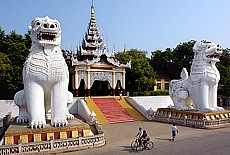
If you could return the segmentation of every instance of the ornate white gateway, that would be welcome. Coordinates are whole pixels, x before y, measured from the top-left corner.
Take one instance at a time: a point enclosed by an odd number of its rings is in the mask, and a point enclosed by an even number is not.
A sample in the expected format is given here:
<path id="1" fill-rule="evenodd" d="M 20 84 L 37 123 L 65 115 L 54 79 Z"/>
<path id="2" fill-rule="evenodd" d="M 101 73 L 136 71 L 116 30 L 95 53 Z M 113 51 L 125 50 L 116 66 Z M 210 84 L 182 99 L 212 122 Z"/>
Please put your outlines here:
<path id="1" fill-rule="evenodd" d="M 44 128 L 46 124 L 46 115 L 51 108 L 51 124 L 56 127 L 57 126 L 66 126 L 68 122 L 67 123 L 67 118 L 73 118 L 73 116 L 68 112 L 67 108 L 67 104 L 68 100 L 72 100 L 73 95 L 68 91 L 68 86 L 69 76 L 68 69 L 60 48 L 61 38 L 61 31 L 60 24 L 57 20 L 53 20 L 48 17 L 43 18 L 35 18 L 32 22 L 30 29 L 31 33 L 30 35 L 32 42 L 32 44 L 29 55 L 24 65 L 23 70 L 23 75 L 24 89 L 16 93 L 14 98 L 15 102 L 19 107 L 19 115 L 16 122 L 25 122 L 29 120 L 29 126 L 32 128 Z"/>
<path id="2" fill-rule="evenodd" d="M 218 70 L 215 65 L 217 61 L 219 63 L 219 58 L 222 52 L 219 46 L 214 44 L 210 42 L 196 42 L 193 48 L 194 54 L 194 59 L 191 68 L 191 72 L 189 77 L 187 71 L 184 67 L 181 73 L 181 80 L 172 80 L 170 84 L 170 96 L 172 99 L 177 110 L 189 110 L 192 103 L 195 107 L 197 111 L 208 112 L 223 111 L 223 108 L 217 106 L 217 91 L 218 83 L 220 79 L 220 75 Z"/>
<path id="3" fill-rule="evenodd" d="M 97 27 L 96 20 L 94 14 L 94 7 L 92 3 L 91 10 L 91 16 L 87 31 L 82 41 L 82 45 L 78 47 L 76 54 L 72 54 L 71 57 L 72 84 L 72 88 L 75 96 L 91 96 L 90 92 L 103 92 L 104 89 L 106 93 L 102 95 L 118 95 L 122 91 L 124 96 L 126 95 L 125 86 L 125 68 L 131 68 L 131 62 L 125 63 L 127 64 L 122 64 L 117 60 L 115 56 L 115 52 L 109 52 L 106 44 L 103 43 L 103 37 L 100 33 Z M 94 90 L 93 84 L 96 79 L 99 89 L 98 90 Z M 104 81 L 108 81 L 108 85 L 104 86 L 104 88 L 101 86 Z M 82 78 L 84 80 L 84 84 L 81 85 Z"/>

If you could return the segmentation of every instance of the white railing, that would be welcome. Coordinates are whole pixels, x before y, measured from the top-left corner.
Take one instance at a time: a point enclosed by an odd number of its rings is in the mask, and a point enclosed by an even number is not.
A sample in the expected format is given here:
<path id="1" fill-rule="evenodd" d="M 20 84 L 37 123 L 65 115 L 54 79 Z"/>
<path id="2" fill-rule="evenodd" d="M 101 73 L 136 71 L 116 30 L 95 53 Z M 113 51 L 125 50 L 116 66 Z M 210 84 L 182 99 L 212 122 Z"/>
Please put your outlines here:
<path id="1" fill-rule="evenodd" d="M 55 152 L 69 150 L 75 150 L 87 148 L 92 147 L 99 147 L 104 145 L 105 143 L 104 133 L 93 136 L 87 137 L 71 138 L 63 140 L 53 140 L 41 142 L 35 142 L 37 143 L 31 142 L 32 143 L 23 144 L 19 143 L 18 145 L 13 145 L 1 146 L 0 149 L 0 155 L 22 154 L 26 153 L 30 153 L 47 152 Z"/>
<path id="2" fill-rule="evenodd" d="M 78 115 L 85 119 L 88 123 L 92 123 L 91 120 L 92 122 L 91 113 L 87 105 L 85 100 L 81 99 L 79 99 L 76 101 L 78 105 Z"/>
<path id="3" fill-rule="evenodd" d="M 175 123 L 179 125 L 195 127 L 202 128 L 217 128 L 226 126 L 230 126 L 230 118 L 227 118 L 215 120 L 208 120 L 204 119 L 202 120 L 196 119 L 184 118 L 174 117 L 162 116 L 154 115 L 154 116 L 153 120 L 166 123 Z"/>

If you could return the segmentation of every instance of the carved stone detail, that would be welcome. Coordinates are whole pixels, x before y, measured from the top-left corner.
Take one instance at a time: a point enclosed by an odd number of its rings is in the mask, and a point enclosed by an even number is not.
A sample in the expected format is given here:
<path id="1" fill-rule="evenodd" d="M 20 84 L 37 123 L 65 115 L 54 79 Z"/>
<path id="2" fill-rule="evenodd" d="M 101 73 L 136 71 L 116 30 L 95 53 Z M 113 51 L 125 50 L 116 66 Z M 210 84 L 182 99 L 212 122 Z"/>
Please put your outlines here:
<path id="1" fill-rule="evenodd" d="M 67 66 L 66 65 L 65 60 L 64 60 L 60 49 L 57 48 L 53 50 L 55 51 L 50 51 L 52 52 L 52 56 L 50 55 L 43 55 L 45 54 L 38 51 L 41 49 L 33 49 L 36 51 L 31 51 L 34 53 L 29 55 L 27 60 L 24 65 L 28 70 L 30 73 L 34 74 L 34 78 L 39 77 L 41 81 L 44 77 L 44 80 L 51 80 L 49 79 L 54 77 L 52 76 L 58 77 L 58 79 L 66 78 L 66 76 L 68 76 L 66 69 Z"/>
<path id="2" fill-rule="evenodd" d="M 83 71 L 79 70 L 78 73 L 78 86 L 80 86 L 80 83 L 83 78 L 83 80 L 87 79 L 87 71 Z M 86 82 L 86 81 L 85 80 L 85 82 Z"/>
<path id="3" fill-rule="evenodd" d="M 102 72 L 98 71 L 94 72 L 90 72 L 90 87 L 92 87 L 93 83 L 95 80 L 104 81 L 108 81 L 111 87 L 112 85 L 112 73 L 111 72 L 107 72 L 103 71 Z"/>

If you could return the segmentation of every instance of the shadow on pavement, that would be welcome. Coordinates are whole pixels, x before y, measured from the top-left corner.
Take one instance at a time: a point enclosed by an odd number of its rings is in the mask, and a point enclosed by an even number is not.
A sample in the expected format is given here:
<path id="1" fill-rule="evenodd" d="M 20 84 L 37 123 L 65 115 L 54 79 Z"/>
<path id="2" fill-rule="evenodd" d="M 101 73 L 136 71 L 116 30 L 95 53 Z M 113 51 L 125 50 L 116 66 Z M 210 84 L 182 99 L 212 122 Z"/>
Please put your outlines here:
<path id="1" fill-rule="evenodd" d="M 131 148 L 131 146 L 120 146 L 118 147 L 124 148 L 120 151 L 124 152 L 135 153 L 139 153 L 137 151 Z"/>
<path id="2" fill-rule="evenodd" d="M 167 138 L 156 138 L 154 139 L 162 140 L 171 141 L 171 139 Z"/>

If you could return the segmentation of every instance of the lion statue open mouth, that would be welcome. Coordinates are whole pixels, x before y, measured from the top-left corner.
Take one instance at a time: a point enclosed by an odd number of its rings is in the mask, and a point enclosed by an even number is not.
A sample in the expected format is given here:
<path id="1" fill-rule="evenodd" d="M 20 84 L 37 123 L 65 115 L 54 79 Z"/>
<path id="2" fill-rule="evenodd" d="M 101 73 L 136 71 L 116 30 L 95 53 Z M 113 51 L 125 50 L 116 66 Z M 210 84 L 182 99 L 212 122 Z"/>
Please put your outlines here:
<path id="1" fill-rule="evenodd" d="M 61 40 L 61 31 L 60 24 L 57 20 L 53 20 L 48 17 L 44 17 L 46 18 L 35 18 L 32 22 L 30 27 L 29 27 L 31 31 L 31 39 L 34 43 L 42 45 L 43 43 L 46 47 L 46 45 L 51 45 L 60 46 Z"/>
<path id="2" fill-rule="evenodd" d="M 170 83 L 170 97 L 172 98 L 174 105 L 177 110 L 189 110 L 192 103 L 198 111 L 207 112 L 223 111 L 223 108 L 217 106 L 217 91 L 218 83 L 220 79 L 220 75 L 218 70 L 215 65 L 216 63 L 220 61 L 219 59 L 222 53 L 222 52 L 219 46 L 214 44 L 210 42 L 196 42 L 193 48 L 194 53 L 194 57 L 193 62 L 191 68 L 190 77 L 187 71 L 184 67 L 181 73 L 181 80 L 172 80 Z"/>
<path id="3" fill-rule="evenodd" d="M 51 125 L 55 127 L 65 126 L 68 124 L 67 119 L 73 119 L 74 117 L 68 112 L 67 107 L 67 102 L 71 102 L 74 96 L 68 90 L 69 74 L 67 65 L 63 56 L 60 48 L 61 38 L 61 30 L 60 23 L 56 20 L 51 19 L 48 17 L 44 18 L 35 18 L 32 22 L 30 28 L 30 35 L 32 43 L 31 49 L 27 59 L 24 64 L 23 71 L 23 75 L 24 89 L 16 93 L 14 99 L 15 103 L 19 106 L 19 114 L 17 120 L 20 123 L 29 121 L 29 127 L 34 128 L 44 128 L 46 125 L 46 118 L 49 113 L 51 108 Z"/>

